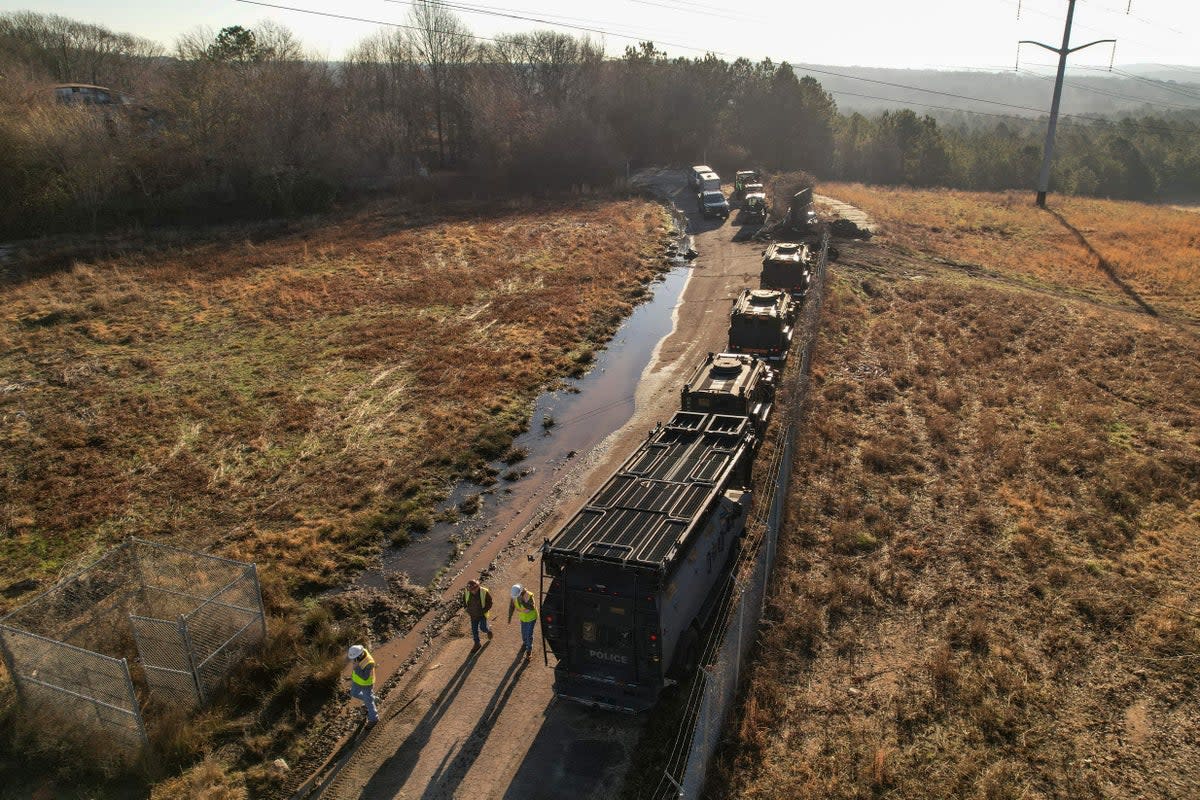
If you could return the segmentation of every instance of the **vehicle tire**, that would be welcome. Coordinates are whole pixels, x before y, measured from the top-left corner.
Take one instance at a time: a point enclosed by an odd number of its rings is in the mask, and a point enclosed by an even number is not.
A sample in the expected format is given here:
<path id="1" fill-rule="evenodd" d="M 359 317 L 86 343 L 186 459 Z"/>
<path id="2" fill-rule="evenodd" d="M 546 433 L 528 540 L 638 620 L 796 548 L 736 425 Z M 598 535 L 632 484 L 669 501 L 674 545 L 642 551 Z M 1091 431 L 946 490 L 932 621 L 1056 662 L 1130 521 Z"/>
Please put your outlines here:
<path id="1" fill-rule="evenodd" d="M 683 680 L 690 678 L 697 668 L 700 657 L 700 635 L 694 623 L 682 635 L 676 649 L 677 655 L 672 670 L 678 679 Z"/>

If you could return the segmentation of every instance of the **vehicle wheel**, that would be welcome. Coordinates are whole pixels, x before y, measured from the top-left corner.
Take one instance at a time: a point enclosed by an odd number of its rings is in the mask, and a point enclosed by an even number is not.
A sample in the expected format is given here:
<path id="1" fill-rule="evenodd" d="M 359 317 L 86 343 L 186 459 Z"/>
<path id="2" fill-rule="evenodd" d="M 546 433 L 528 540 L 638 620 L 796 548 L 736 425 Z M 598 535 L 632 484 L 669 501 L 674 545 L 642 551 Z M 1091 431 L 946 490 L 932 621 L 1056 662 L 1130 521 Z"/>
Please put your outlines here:
<path id="1" fill-rule="evenodd" d="M 694 624 L 683 633 L 677 646 L 677 657 L 672 670 L 681 681 L 690 677 L 697 669 L 700 656 L 699 648 L 700 642 L 699 633 Z"/>

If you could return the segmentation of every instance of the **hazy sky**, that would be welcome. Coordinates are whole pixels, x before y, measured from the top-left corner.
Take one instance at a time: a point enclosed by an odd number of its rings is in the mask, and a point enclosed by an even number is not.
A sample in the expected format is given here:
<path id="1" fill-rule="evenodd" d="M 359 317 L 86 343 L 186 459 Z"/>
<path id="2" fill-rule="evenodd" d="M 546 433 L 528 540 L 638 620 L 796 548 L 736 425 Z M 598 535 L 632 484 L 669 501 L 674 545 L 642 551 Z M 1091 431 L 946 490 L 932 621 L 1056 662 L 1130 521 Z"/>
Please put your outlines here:
<path id="1" fill-rule="evenodd" d="M 818 64 L 938 68 L 1013 68 L 1019 39 L 1036 39 L 1057 46 L 1061 40 L 1067 0 L 844 0 L 840 2 L 804 3 L 793 0 L 760 0 L 754 3 L 713 0 L 447 0 L 475 35 L 486 36 L 553 26 L 469 12 L 465 8 L 488 9 L 602 30 L 609 35 L 591 34 L 616 55 L 638 38 L 651 38 L 672 55 L 700 55 L 707 49 L 727 58 L 742 56 Z M 225 0 L 0 0 L 0 11 L 27 10 L 54 13 L 151 38 L 169 46 L 178 34 L 203 26 L 215 29 L 234 24 L 250 26 L 267 17 L 288 26 L 318 55 L 334 59 L 381 26 Z M 1151 63 L 1185 65 L 1196 71 L 1180 70 L 1180 80 L 1200 80 L 1200 0 L 1132 0 L 1132 15 L 1125 15 L 1127 0 L 1077 0 L 1072 46 L 1101 38 L 1117 38 L 1116 64 Z M 410 3 L 379 0 L 263 0 L 270 4 L 404 24 Z M 1099 45 L 1072 56 L 1071 65 L 1108 67 L 1111 46 Z M 1027 45 L 1021 51 L 1022 66 L 1049 63 L 1055 55 Z"/>

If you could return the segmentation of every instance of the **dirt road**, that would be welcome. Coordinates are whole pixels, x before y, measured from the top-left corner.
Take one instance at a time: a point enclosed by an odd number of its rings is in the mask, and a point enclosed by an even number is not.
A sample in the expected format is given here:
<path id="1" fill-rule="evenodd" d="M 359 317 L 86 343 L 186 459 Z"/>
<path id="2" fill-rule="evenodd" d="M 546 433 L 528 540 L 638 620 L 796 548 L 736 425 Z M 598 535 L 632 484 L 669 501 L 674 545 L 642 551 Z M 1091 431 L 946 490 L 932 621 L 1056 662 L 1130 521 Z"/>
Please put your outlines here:
<path id="1" fill-rule="evenodd" d="M 532 557 L 541 538 L 554 532 L 657 423 L 677 409 L 679 387 L 707 352 L 724 348 L 731 302 L 740 288 L 757 283 L 761 245 L 748 238 L 758 226 L 739 226 L 736 219 L 700 221 L 681 171 L 644 172 L 639 179 L 674 200 L 689 216 L 699 255 L 677 308 L 674 331 L 661 342 L 638 387 L 634 417 L 561 480 L 552 497 L 558 498 L 537 530 L 528 529 L 527 516 L 497 535 L 447 591 L 447 598 L 459 595 L 468 577 L 478 576 L 494 557 L 501 562 L 485 581 L 497 600 L 492 620 L 496 638 L 472 658 L 469 628 L 461 614 L 439 631 L 433 619 L 379 651 L 380 671 L 386 676 L 432 636 L 419 661 L 386 695 L 379 724 L 355 743 L 346 759 L 327 772 L 322 782 L 325 798 L 523 798 L 608 798 L 618 791 L 642 726 L 642 718 L 587 710 L 553 699 L 551 671 L 538 656 L 528 667 L 519 660 L 519 625 L 505 623 L 510 584 L 538 585 L 539 565 Z"/>

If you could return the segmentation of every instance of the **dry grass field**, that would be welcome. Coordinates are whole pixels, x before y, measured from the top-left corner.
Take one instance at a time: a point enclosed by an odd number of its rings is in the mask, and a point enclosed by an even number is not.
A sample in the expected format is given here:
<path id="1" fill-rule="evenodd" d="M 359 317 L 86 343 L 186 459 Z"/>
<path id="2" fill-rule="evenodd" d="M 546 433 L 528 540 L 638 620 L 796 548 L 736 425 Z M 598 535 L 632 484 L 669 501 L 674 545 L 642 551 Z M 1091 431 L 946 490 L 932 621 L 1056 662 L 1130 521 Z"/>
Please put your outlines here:
<path id="1" fill-rule="evenodd" d="M 659 206 L 641 200 L 583 201 L 568 206 L 532 205 L 440 218 L 385 207 L 273 231 L 235 229 L 206 241 L 77 262 L 68 268 L 0 286 L 0 611 L 17 605 L 60 575 L 131 534 L 258 562 L 274 641 L 233 688 L 227 704 L 167 738 L 183 763 L 217 742 L 239 741 L 250 761 L 274 752 L 312 716 L 312 699 L 327 696 L 342 666 L 341 641 L 364 632 L 366 614 L 351 601 L 310 599 L 360 566 L 389 539 L 398 542 L 430 525 L 432 507 L 454 477 L 477 474 L 487 461 L 503 455 L 526 422 L 533 396 L 557 376 L 581 371 L 661 268 L 661 242 L 669 220 Z M 413 586 L 410 597 L 390 597 L 392 615 L 418 614 L 424 590 Z"/>
<path id="2" fill-rule="evenodd" d="M 992 194 L 946 190 L 917 192 L 891 188 L 823 183 L 821 191 L 862 208 L 885 225 L 884 234 L 892 245 L 911 254 L 929 256 L 989 270 L 1032 287 L 1048 287 L 1173 317 L 1200 323 L 1200 230 L 1194 214 L 1175 208 L 1137 203 L 1068 197 L 1051 197 L 1049 212 L 1035 208 L 1029 191 Z"/>
<path id="3" fill-rule="evenodd" d="M 1200 355 L 1197 258 L 1200 217 L 1129 204 L 1064 199 L 1055 204 L 1117 272 L 1118 282 L 1054 216 L 1029 208 L 1029 198 L 821 186 L 821 192 L 862 205 L 883 224 L 884 235 L 869 243 L 840 245 L 816 356 L 808 422 L 799 444 L 786 522 L 764 627 L 708 796 L 758 798 L 1180 798 L 1200 796 Z M 1158 315 L 1131 300 L 1130 288 Z"/>

